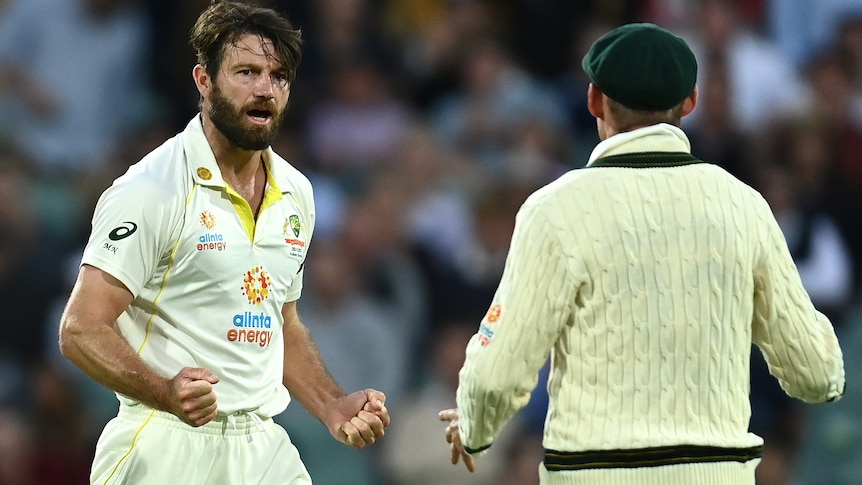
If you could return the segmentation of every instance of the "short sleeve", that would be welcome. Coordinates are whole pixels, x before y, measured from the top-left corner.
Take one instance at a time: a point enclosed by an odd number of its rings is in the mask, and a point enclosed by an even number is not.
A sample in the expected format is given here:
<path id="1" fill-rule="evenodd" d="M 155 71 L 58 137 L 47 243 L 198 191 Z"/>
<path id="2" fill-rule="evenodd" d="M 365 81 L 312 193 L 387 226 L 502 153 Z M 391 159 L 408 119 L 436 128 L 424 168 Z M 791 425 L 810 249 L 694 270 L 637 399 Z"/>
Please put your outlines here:
<path id="1" fill-rule="evenodd" d="M 101 195 L 95 209 L 92 221 L 92 230 L 82 258 L 82 263 L 93 266 L 117 278 L 136 296 L 154 275 L 159 263 L 170 255 L 171 247 L 179 235 L 181 213 L 178 208 L 182 206 L 172 196 L 152 182 L 131 179 L 121 182 L 116 182 Z"/>
<path id="2" fill-rule="evenodd" d="M 312 186 L 309 180 L 303 176 L 301 180 L 302 182 L 301 189 L 296 195 L 296 200 L 302 212 L 303 218 L 304 231 L 306 231 L 306 244 L 309 249 L 315 226 L 316 217 Z M 301 295 L 303 284 L 305 262 L 308 252 L 306 249 L 301 266 L 288 291 L 286 301 L 290 302 L 298 300 Z"/>

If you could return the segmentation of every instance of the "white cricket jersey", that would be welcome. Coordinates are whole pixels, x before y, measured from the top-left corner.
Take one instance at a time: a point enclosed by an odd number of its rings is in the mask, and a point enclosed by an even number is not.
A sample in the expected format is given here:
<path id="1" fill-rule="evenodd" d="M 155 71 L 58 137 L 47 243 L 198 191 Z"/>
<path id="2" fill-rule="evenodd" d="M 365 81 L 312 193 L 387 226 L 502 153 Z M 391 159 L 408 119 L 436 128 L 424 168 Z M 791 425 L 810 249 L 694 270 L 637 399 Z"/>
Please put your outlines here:
<path id="1" fill-rule="evenodd" d="M 136 297 L 117 320 L 117 329 L 142 359 L 166 377 L 173 377 L 185 366 L 207 368 L 221 379 L 215 386 L 220 413 L 231 414 L 240 411 L 253 411 L 263 417 L 279 414 L 291 399 L 283 383 L 282 305 L 300 298 L 304 262 L 315 221 L 311 184 L 305 176 L 268 148 L 263 154 L 268 177 L 265 195 L 256 222 L 248 203 L 224 182 L 201 125 L 200 116 L 195 117 L 183 132 L 165 142 L 120 177 L 100 196 L 93 219 L 92 232 L 81 261 L 117 277 Z M 127 396 L 117 395 L 123 403 L 134 404 Z"/>

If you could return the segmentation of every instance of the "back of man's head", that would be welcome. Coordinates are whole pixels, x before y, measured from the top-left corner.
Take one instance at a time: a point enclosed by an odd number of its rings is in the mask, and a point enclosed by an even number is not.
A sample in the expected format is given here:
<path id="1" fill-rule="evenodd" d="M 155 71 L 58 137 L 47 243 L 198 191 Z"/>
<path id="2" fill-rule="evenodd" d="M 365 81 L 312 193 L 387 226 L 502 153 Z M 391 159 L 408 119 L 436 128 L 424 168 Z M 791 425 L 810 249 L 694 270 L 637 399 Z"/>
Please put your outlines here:
<path id="1" fill-rule="evenodd" d="M 593 84 L 609 98 L 631 109 L 652 112 L 659 112 L 673 109 L 691 95 L 695 87 L 697 72 L 697 62 L 693 53 L 685 41 L 671 32 L 651 23 L 633 23 L 621 26 L 607 33 L 596 40 L 582 61 L 582 66 Z"/>

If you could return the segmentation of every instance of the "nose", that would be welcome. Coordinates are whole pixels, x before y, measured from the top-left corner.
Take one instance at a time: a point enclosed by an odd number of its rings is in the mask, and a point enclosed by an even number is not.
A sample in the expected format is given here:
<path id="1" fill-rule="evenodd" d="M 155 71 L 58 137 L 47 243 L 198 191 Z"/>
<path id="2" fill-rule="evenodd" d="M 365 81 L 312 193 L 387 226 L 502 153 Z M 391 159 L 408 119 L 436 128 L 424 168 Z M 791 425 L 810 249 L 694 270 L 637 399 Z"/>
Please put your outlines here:
<path id="1" fill-rule="evenodd" d="M 259 76 L 255 84 L 255 88 L 254 92 L 255 96 L 264 98 L 268 99 L 273 97 L 275 88 L 275 84 L 270 76 Z"/>

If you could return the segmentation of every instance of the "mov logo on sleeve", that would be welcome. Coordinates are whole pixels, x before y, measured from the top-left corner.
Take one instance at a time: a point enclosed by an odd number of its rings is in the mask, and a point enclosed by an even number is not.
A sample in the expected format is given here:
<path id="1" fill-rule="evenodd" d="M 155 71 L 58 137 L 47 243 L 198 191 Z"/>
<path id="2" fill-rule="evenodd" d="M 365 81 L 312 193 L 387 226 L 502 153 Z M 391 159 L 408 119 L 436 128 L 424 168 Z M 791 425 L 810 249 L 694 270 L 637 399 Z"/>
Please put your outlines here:
<path id="1" fill-rule="evenodd" d="M 137 228 L 137 224 L 133 222 L 129 221 L 124 221 L 121 225 L 115 228 L 108 234 L 108 238 L 113 241 L 118 241 L 130 236 L 136 232 Z"/>

